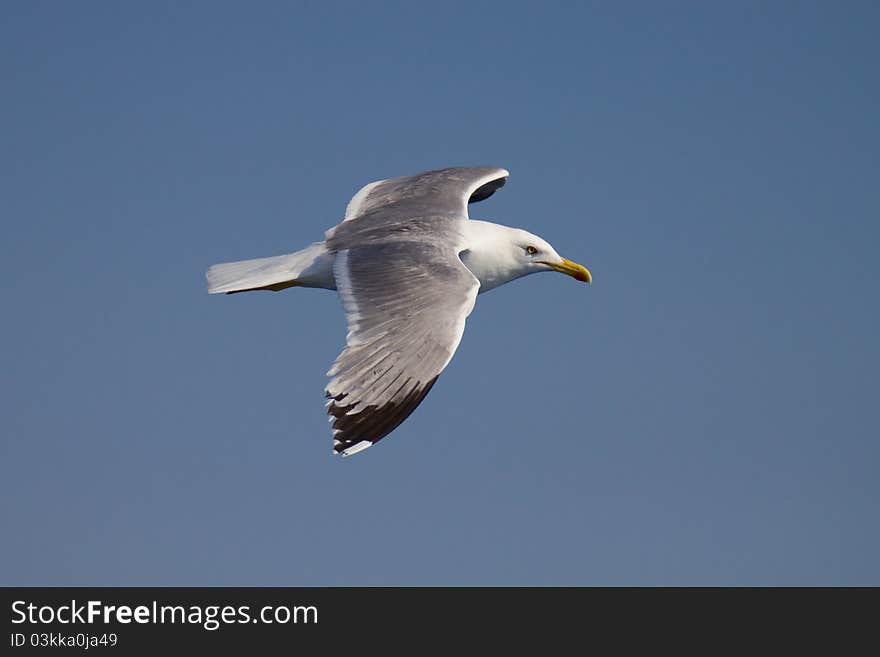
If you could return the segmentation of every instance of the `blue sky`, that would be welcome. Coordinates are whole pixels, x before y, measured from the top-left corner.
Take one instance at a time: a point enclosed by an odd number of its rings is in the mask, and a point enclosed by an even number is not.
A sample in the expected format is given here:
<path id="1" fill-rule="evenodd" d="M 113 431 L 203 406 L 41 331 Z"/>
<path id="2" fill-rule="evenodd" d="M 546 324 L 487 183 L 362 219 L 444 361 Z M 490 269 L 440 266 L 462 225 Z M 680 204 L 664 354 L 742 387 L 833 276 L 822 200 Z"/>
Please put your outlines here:
<path id="1" fill-rule="evenodd" d="M 880 196 L 877 10 L 875 3 L 347 3 L 96 3 L 6 2 L 0 10 L 3 323 L 0 361 L 2 585 L 578 585 L 880 584 L 877 374 L 879 364 L 876 253 Z M 345 461 L 333 457 L 323 403 L 324 374 L 345 341 L 344 316 L 335 294 L 315 289 L 209 298 L 203 272 L 211 263 L 290 252 L 318 239 L 340 219 L 351 194 L 370 181 L 448 165 L 499 165 L 512 171 L 508 185 L 471 215 L 534 231 L 595 274 L 591 288 L 554 274 L 529 277 L 480 297 L 456 356 L 416 414 L 376 447 Z"/>

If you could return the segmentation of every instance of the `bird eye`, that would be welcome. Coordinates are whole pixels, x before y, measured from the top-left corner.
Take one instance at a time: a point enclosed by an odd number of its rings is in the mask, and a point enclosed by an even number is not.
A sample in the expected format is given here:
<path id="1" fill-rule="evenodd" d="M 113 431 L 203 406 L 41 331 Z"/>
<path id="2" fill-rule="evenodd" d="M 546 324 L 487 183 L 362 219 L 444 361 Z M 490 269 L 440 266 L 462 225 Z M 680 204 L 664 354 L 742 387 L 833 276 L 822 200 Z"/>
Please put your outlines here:
<path id="1" fill-rule="evenodd" d="M 531 245 L 530 245 L 525 248 L 527 255 L 534 255 L 538 252 L 537 248 Z"/>

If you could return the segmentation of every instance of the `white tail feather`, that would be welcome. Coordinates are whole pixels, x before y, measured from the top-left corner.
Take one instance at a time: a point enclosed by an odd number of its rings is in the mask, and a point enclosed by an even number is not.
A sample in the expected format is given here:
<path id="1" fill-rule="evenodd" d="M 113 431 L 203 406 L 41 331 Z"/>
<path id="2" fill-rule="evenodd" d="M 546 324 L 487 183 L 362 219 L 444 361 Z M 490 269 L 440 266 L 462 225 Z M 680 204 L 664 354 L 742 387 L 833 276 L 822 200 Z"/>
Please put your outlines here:
<path id="1" fill-rule="evenodd" d="M 211 265 L 206 274 L 209 294 L 234 292 L 279 286 L 277 290 L 288 286 L 299 285 L 314 287 L 327 287 L 326 283 L 332 284 L 332 260 L 328 255 L 323 243 L 316 243 L 305 249 L 292 254 Z M 326 281 L 326 272 L 330 272 L 330 280 Z"/>

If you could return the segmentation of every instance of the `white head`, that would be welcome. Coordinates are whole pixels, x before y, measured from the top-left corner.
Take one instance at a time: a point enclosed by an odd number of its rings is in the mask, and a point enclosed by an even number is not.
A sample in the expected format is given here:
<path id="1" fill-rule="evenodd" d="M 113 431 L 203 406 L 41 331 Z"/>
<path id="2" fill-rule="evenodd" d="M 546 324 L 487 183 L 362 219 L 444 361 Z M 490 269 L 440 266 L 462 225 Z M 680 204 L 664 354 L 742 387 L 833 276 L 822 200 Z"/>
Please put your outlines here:
<path id="1" fill-rule="evenodd" d="M 586 268 L 559 255 L 552 246 L 543 239 L 527 231 L 482 221 L 471 220 L 465 223 L 467 247 L 461 253 L 461 260 L 480 281 L 482 292 L 529 274 L 545 271 L 555 271 L 567 274 L 578 280 L 591 283 L 591 274 Z"/>

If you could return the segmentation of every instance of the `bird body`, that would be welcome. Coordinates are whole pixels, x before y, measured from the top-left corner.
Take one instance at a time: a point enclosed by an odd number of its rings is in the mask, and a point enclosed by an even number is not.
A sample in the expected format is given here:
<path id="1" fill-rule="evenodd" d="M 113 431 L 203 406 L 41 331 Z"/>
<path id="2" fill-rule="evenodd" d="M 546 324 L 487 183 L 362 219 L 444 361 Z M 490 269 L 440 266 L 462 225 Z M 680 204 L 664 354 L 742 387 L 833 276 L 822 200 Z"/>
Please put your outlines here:
<path id="1" fill-rule="evenodd" d="M 317 242 L 300 251 L 287 255 L 214 265 L 209 271 L 209 293 L 230 293 L 266 289 L 278 291 L 287 287 L 306 287 L 338 290 L 333 269 L 337 253 L 329 250 L 324 242 Z M 461 239 L 454 247 L 463 263 L 480 283 L 479 295 L 503 284 L 540 270 L 518 261 L 518 250 L 510 249 L 497 250 L 494 246 L 514 244 L 518 242 L 542 244 L 546 252 L 556 255 L 552 248 L 542 239 L 523 230 L 484 221 L 458 221 L 451 227 L 460 233 Z"/>
<path id="2" fill-rule="evenodd" d="M 369 183 L 349 202 L 343 222 L 326 232 L 325 239 L 293 254 L 214 265 L 207 272 L 209 294 L 262 290 L 278 291 L 293 287 L 312 287 L 338 290 L 349 322 L 347 345 L 328 373 L 331 379 L 326 391 L 336 453 L 348 456 L 369 447 L 398 426 L 423 399 L 455 352 L 477 295 L 528 274 L 555 270 L 590 283 L 589 270 L 558 255 L 544 239 L 520 229 L 468 218 L 467 205 L 487 198 L 504 184 L 509 172 L 495 167 L 459 167 Z"/>

